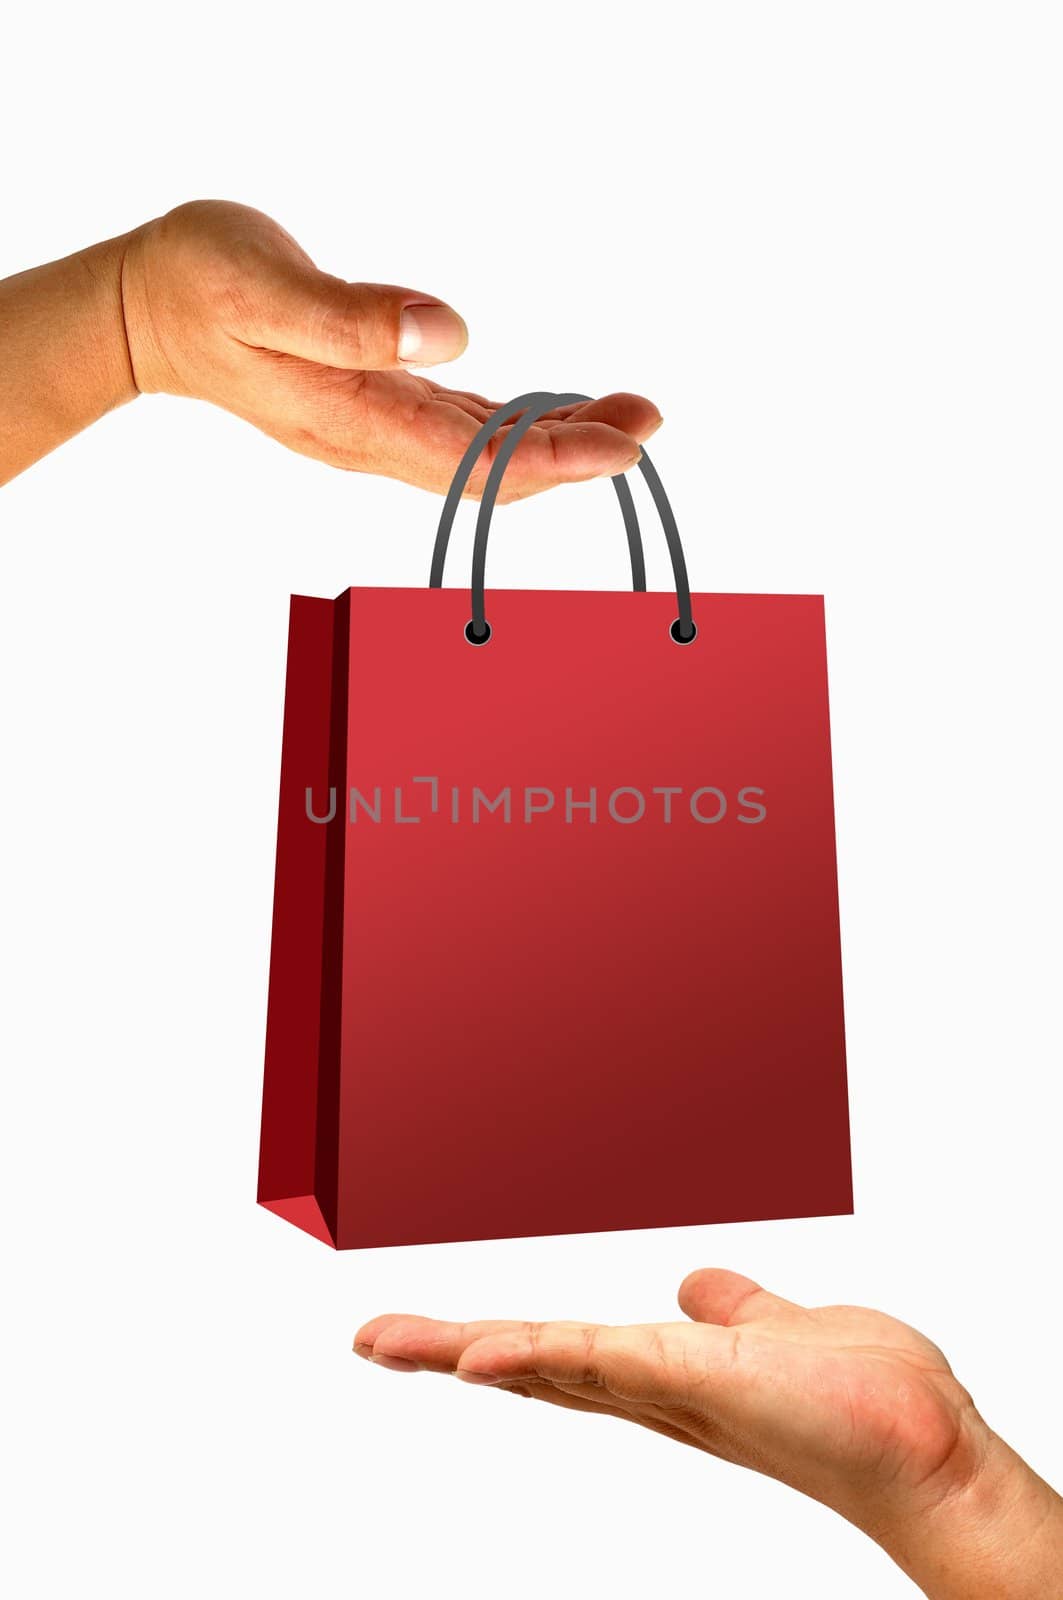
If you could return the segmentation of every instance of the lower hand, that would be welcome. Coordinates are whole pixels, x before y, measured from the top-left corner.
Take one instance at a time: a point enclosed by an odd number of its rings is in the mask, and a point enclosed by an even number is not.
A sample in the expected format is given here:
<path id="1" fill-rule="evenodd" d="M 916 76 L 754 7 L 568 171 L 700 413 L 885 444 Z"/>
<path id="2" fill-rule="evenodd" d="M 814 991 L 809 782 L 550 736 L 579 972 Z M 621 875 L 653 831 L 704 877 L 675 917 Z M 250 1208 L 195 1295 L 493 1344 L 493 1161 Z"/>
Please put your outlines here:
<path id="1" fill-rule="evenodd" d="M 376 1364 L 394 1370 L 443 1372 L 571 1409 L 622 1418 L 780 1480 L 832 1507 L 876 1539 L 935 1600 L 1043 1600 L 1063 1595 L 1063 1502 L 988 1428 L 939 1349 L 915 1330 L 879 1312 L 846 1306 L 809 1309 L 780 1298 L 735 1273 L 705 1269 L 687 1277 L 678 1298 L 689 1321 L 629 1327 L 503 1321 L 460 1324 L 402 1315 L 381 1316 L 360 1329 L 353 1348 Z"/>

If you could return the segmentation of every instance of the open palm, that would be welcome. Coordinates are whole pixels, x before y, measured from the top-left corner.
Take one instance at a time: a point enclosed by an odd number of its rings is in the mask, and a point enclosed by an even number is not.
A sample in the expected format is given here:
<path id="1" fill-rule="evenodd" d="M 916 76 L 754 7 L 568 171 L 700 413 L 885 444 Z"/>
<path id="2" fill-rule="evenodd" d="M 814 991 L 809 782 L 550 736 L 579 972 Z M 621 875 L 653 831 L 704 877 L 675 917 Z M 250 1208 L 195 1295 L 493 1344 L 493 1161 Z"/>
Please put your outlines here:
<path id="1" fill-rule="evenodd" d="M 447 1372 L 566 1407 L 623 1418 L 776 1478 L 828 1504 L 865 1527 L 892 1507 L 930 1506 L 960 1489 L 979 1472 L 990 1434 L 939 1349 L 917 1332 L 883 1313 L 846 1306 L 808 1309 L 777 1297 L 736 1273 L 707 1269 L 690 1274 L 679 1291 L 680 1306 L 692 1321 L 621 1327 L 565 1322 L 447 1322 L 393 1314 L 367 1323 L 356 1336 L 355 1351 L 390 1369 Z"/>

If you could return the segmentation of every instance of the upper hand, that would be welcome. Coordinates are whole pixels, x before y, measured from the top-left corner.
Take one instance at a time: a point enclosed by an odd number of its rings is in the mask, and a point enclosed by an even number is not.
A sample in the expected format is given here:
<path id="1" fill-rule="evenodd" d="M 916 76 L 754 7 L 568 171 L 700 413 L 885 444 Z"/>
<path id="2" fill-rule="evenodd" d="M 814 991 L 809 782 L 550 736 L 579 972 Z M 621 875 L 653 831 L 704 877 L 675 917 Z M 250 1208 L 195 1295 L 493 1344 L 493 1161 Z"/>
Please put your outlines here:
<path id="1" fill-rule="evenodd" d="M 262 213 L 227 202 L 209 201 L 187 204 L 131 234 L 122 269 L 123 305 L 134 379 L 140 392 L 164 392 L 206 399 L 230 410 L 290 447 L 339 467 L 389 476 L 444 493 L 462 454 L 478 428 L 498 404 L 479 395 L 446 389 L 408 369 L 454 359 L 466 346 L 465 324 L 455 312 L 431 295 L 393 286 L 350 283 L 323 273 L 285 231 Z M 655 406 L 638 396 L 619 394 L 550 412 L 523 439 L 506 474 L 500 500 L 513 500 L 559 484 L 623 472 L 637 461 L 641 444 L 661 422 Z M 469 494 L 478 494 L 505 429 L 492 439 L 469 483 Z"/>

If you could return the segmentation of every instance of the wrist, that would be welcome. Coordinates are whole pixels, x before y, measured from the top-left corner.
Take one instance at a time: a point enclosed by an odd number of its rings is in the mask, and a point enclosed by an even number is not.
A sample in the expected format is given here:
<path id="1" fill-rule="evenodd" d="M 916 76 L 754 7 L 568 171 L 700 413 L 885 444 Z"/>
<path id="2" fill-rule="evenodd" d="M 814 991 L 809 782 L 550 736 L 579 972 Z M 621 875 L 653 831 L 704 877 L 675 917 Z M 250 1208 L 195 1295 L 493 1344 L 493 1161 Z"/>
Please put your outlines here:
<path id="1" fill-rule="evenodd" d="M 157 293 L 153 298 L 148 291 L 149 264 L 157 264 L 156 257 L 166 254 L 166 216 L 149 221 L 130 233 L 123 257 L 121 280 L 123 321 L 130 370 L 136 391 L 143 394 L 166 392 L 186 395 L 187 389 L 178 380 L 171 363 L 165 353 L 156 320 L 161 315 Z"/>
<path id="2" fill-rule="evenodd" d="M 71 267 L 80 275 L 82 308 L 80 321 L 84 331 L 84 339 L 76 361 L 70 363 L 71 375 L 76 378 L 99 416 L 133 399 L 137 394 L 126 333 L 122 288 L 123 262 L 133 234 L 129 233 L 79 251 L 70 258 Z"/>
<path id="3" fill-rule="evenodd" d="M 1060 1600 L 1063 1595 L 1063 1501 L 1008 1445 L 987 1430 L 984 1450 L 968 1480 L 934 1500 L 916 1499 L 902 1514 L 892 1516 L 889 1525 L 867 1530 L 932 1600 Z"/>
<path id="4" fill-rule="evenodd" d="M 100 417 L 137 395 L 126 339 L 122 300 L 122 267 L 130 234 L 86 248 L 61 260 L 21 273 L 0 283 L 0 322 L 4 354 L 0 365 L 0 484 Z"/>

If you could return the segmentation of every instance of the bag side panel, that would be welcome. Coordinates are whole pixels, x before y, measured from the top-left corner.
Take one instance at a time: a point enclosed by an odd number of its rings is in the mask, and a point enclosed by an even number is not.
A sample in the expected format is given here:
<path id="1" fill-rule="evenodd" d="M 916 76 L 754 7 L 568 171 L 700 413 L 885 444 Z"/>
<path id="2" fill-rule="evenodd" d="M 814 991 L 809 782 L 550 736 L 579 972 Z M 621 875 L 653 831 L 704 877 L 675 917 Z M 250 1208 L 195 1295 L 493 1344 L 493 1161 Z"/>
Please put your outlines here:
<path id="1" fill-rule="evenodd" d="M 308 817 L 307 790 L 311 786 L 314 815 L 328 816 L 331 778 L 330 745 L 335 605 L 327 600 L 294 595 L 291 601 L 283 734 L 258 1191 L 258 1202 L 329 1244 L 335 1240 L 323 1206 L 316 1178 L 324 989 L 323 947 L 330 826 L 313 824 Z M 337 790 L 336 805 L 342 835 L 343 794 Z"/>
<path id="2" fill-rule="evenodd" d="M 321 980 L 320 1038 L 315 1153 L 315 1192 L 331 1238 L 340 1247 L 337 1217 L 337 1198 L 339 1163 L 339 1110 L 341 1083 L 342 980 L 345 938 L 345 881 L 347 844 L 349 671 L 351 610 L 349 591 L 334 602 L 329 697 L 330 718 L 328 772 L 329 791 L 336 794 L 336 816 L 322 833 L 327 834 L 323 912 L 323 940 L 319 953 Z"/>

